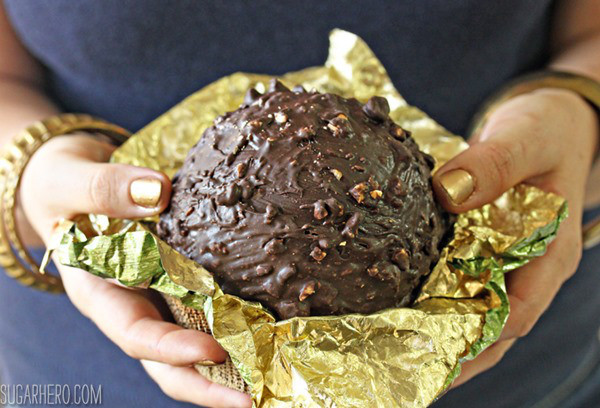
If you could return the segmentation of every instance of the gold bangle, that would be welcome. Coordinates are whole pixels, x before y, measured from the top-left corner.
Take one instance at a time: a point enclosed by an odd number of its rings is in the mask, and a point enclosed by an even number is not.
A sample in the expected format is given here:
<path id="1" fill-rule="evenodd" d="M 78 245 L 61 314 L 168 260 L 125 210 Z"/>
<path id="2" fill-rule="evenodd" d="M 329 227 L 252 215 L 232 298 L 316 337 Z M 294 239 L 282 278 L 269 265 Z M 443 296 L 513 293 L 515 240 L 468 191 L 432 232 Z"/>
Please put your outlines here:
<path id="1" fill-rule="evenodd" d="M 596 112 L 600 112 L 600 82 L 585 76 L 568 72 L 548 70 L 536 72 L 517 78 L 507 84 L 485 101 L 479 111 L 475 114 L 467 133 L 470 136 L 480 132 L 486 122 L 497 107 L 510 98 L 542 88 L 555 88 L 571 90 L 585 99 L 595 108 Z M 600 243 L 600 216 L 584 225 L 582 238 L 584 248 L 588 249 Z"/>
<path id="2" fill-rule="evenodd" d="M 41 273 L 40 268 L 34 260 L 22 242 L 20 234 L 16 226 L 16 200 L 21 177 L 26 166 L 32 156 L 41 145 L 53 137 L 80 131 L 88 131 L 100 133 L 110 138 L 111 142 L 121 145 L 130 135 L 128 131 L 120 127 L 85 114 L 61 114 L 35 123 L 22 131 L 5 147 L 0 155 L 0 224 L 0 265 L 8 275 L 27 286 L 44 291 L 61 294 L 64 290 L 60 277 Z"/>

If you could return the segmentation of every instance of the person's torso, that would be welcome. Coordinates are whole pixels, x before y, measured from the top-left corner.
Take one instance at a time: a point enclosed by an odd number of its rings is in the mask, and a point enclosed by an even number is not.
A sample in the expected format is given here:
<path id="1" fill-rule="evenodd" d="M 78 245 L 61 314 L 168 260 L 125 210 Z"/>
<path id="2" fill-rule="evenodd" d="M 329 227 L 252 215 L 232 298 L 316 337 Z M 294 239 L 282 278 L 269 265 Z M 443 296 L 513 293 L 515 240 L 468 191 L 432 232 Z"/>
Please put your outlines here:
<path id="1" fill-rule="evenodd" d="M 509 78 L 525 71 L 541 67 L 544 62 L 552 0 L 429 0 L 369 1 L 331 0 L 228 2 L 141 0 L 55 0 L 49 3 L 30 0 L 6 0 L 5 4 L 10 18 L 21 39 L 29 49 L 48 69 L 50 91 L 66 110 L 92 113 L 135 131 L 191 93 L 220 77 L 239 71 L 277 74 L 323 63 L 327 54 L 329 30 L 337 27 L 356 33 L 366 41 L 386 67 L 396 86 L 409 102 L 423 109 L 442 124 L 456 132 L 463 132 L 471 115 L 486 96 Z"/>
<path id="2" fill-rule="evenodd" d="M 455 132 L 463 132 L 471 116 L 483 99 L 509 78 L 522 72 L 544 67 L 553 0 L 426 0 L 364 1 L 331 0 L 227 2 L 138 0 L 56 0 L 45 2 L 33 0 L 4 0 L 10 18 L 23 43 L 47 67 L 49 90 L 66 111 L 90 112 L 135 131 L 192 92 L 223 76 L 239 71 L 277 74 L 323 63 L 327 55 L 328 33 L 335 26 L 355 33 L 364 38 L 387 69 L 397 87 L 406 99 Z M 138 364 L 127 359 L 68 304 L 68 300 L 32 292 L 0 275 L 0 352 L 0 367 L 9 383 L 89 381 L 106 384 L 107 403 L 112 406 L 145 406 L 149 400 L 159 405 L 166 399 L 142 372 Z M 501 365 L 441 399 L 439 407 L 489 406 L 498 407 L 530 406 L 529 401 L 539 400 L 586 358 L 586 351 L 597 329 L 600 301 L 594 293 L 598 285 L 596 267 L 600 255 L 590 250 L 574 278 L 570 280 L 530 336 L 518 342 Z M 118 386 L 122 381 L 144 392 L 128 393 Z M 119 382 L 113 374 L 119 371 Z"/>

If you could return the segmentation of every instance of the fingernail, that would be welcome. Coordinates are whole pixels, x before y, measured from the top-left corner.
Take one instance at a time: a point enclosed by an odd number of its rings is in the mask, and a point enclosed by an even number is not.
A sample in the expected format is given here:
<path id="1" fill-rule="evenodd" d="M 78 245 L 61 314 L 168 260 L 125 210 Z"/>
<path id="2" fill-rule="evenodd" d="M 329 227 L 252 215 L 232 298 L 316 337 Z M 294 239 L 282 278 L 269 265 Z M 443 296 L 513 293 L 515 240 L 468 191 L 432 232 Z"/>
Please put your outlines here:
<path id="1" fill-rule="evenodd" d="M 141 178 L 143 179 L 134 180 L 130 186 L 130 194 L 133 201 L 138 205 L 145 207 L 151 208 L 156 206 L 160 199 L 162 191 L 162 184 L 159 179 L 151 178 Z"/>
<path id="2" fill-rule="evenodd" d="M 447 194 L 454 205 L 460 205 L 466 201 L 474 191 L 474 179 L 470 173 L 461 169 L 454 169 L 440 176 L 440 183 L 442 187 Z"/>
<path id="3" fill-rule="evenodd" d="M 208 367 L 219 365 L 219 363 L 217 363 L 211 360 L 202 360 L 195 363 L 198 365 Z"/>

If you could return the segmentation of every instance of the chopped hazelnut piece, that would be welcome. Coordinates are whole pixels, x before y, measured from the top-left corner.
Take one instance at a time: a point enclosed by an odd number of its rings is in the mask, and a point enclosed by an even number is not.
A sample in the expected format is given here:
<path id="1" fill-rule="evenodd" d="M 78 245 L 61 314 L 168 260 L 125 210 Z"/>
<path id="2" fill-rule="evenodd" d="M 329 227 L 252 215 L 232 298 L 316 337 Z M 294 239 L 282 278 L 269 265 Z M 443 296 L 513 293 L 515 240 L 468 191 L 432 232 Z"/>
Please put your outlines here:
<path id="1" fill-rule="evenodd" d="M 239 163 L 236 167 L 237 178 L 243 178 L 245 175 L 248 167 L 246 163 Z"/>
<path id="2" fill-rule="evenodd" d="M 382 197 L 383 194 L 381 190 L 374 190 L 370 192 L 370 196 L 374 199 L 378 199 Z"/>
<path id="3" fill-rule="evenodd" d="M 367 184 L 363 182 L 354 186 L 350 191 L 350 193 L 355 200 L 360 204 L 361 203 L 365 200 L 365 193 L 367 189 Z"/>
<path id="4" fill-rule="evenodd" d="M 324 202 L 323 200 L 319 200 L 315 202 L 314 206 L 313 215 L 315 219 L 320 220 L 321 220 L 328 216 L 328 212 Z"/>
<path id="5" fill-rule="evenodd" d="M 328 122 L 327 127 L 334 135 L 336 135 L 340 132 L 340 128 L 335 125 L 331 123 L 329 123 Z"/>
<path id="6" fill-rule="evenodd" d="M 288 117 L 285 113 L 281 112 L 277 112 L 275 115 L 275 119 L 276 123 L 281 124 L 287 123 Z"/>
<path id="7" fill-rule="evenodd" d="M 311 254 L 310 254 L 312 258 L 319 262 L 323 260 L 327 255 L 327 253 L 319 248 L 320 247 L 315 247 L 311 252 Z"/>
<path id="8" fill-rule="evenodd" d="M 399 266 L 402 271 L 405 271 L 409 269 L 410 265 L 409 255 L 407 251 L 403 248 L 398 250 L 393 254 L 392 259 L 395 264 Z"/>
<path id="9" fill-rule="evenodd" d="M 407 134 L 405 130 L 400 127 L 395 127 L 392 129 L 392 133 L 395 138 L 399 140 L 403 140 L 406 138 Z"/>
<path id="10" fill-rule="evenodd" d="M 259 120 L 252 120 L 248 122 L 248 126 L 249 124 L 251 128 L 256 129 L 260 128 L 262 124 Z"/>
<path id="11" fill-rule="evenodd" d="M 336 169 L 331 169 L 331 173 L 334 175 L 337 180 L 341 180 L 341 179 L 343 176 L 342 172 Z"/>
<path id="12" fill-rule="evenodd" d="M 309 283 L 305 285 L 301 292 L 299 296 L 299 300 L 302 302 L 303 301 L 311 295 L 315 293 L 315 282 L 309 282 Z"/>

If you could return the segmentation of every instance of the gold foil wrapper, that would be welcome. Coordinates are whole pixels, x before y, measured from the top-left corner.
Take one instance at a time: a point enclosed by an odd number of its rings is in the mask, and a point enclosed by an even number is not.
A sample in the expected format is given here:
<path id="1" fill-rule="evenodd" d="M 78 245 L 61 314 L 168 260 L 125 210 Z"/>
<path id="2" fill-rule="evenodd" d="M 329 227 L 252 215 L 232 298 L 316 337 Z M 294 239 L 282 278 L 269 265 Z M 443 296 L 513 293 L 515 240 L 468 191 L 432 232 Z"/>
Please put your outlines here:
<path id="1" fill-rule="evenodd" d="M 182 299 L 185 304 L 205 312 L 215 338 L 229 352 L 233 362 L 249 385 L 255 407 L 425 407 L 434 401 L 460 372 L 460 363 L 475 356 L 497 339 L 506 321 L 509 307 L 504 285 L 504 274 L 543 254 L 566 214 L 566 204 L 563 199 L 530 186 L 520 185 L 509 191 L 493 203 L 458 216 L 452 241 L 447 246 L 412 307 L 383 310 L 375 314 L 295 318 L 279 322 L 259 304 L 223 293 L 207 270 L 176 252 L 152 233 L 152 220 L 140 221 L 112 220 L 102 216 L 88 216 L 63 222 L 57 232 L 58 239 L 52 247 L 60 263 L 84 269 L 99 276 L 116 279 L 124 285 L 149 287 Z M 283 75 L 280 79 L 288 86 L 300 85 L 365 101 L 373 95 L 386 96 L 391 108 L 390 116 L 399 124 L 410 131 L 422 150 L 434 156 L 439 166 L 467 147 L 463 139 L 450 133 L 417 108 L 409 106 L 394 87 L 383 66 L 364 42 L 349 32 L 335 30 L 331 33 L 329 56 L 325 65 Z M 250 86 L 262 92 L 272 75 L 236 73 L 212 83 L 189 97 L 141 130 L 113 154 L 112 161 L 154 168 L 173 176 L 182 164 L 189 150 L 218 115 L 237 109 Z"/>

